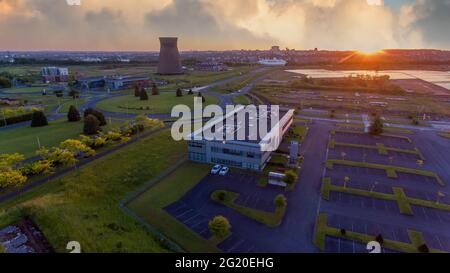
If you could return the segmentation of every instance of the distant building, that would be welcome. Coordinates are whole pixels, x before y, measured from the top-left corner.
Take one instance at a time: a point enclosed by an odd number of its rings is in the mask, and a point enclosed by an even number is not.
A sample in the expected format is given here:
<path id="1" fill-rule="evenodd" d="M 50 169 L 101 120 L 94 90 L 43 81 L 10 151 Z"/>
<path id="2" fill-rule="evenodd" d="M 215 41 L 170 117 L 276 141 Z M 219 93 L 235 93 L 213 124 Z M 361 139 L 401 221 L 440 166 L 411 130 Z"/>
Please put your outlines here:
<path id="1" fill-rule="evenodd" d="M 160 37 L 160 50 L 159 61 L 157 71 L 158 74 L 167 75 L 174 75 L 183 73 L 181 63 L 180 56 L 177 44 L 178 38 L 174 37 Z"/>
<path id="2" fill-rule="evenodd" d="M 208 62 L 202 62 L 196 65 L 195 64 L 195 69 L 201 71 L 209 71 L 216 72 L 225 71 L 229 70 L 229 67 L 226 65 L 220 62 L 206 61 Z"/>
<path id="3" fill-rule="evenodd" d="M 67 82 L 69 79 L 69 69 L 67 68 L 53 67 L 44 67 L 41 69 L 41 73 L 43 82 Z"/>
<path id="4" fill-rule="evenodd" d="M 149 77 L 141 76 L 143 77 L 131 76 L 120 76 L 116 77 L 106 78 L 105 81 L 106 87 L 112 90 L 118 90 L 132 88 L 136 85 L 143 87 L 148 87 L 150 82 Z"/>
<path id="5" fill-rule="evenodd" d="M 103 76 L 97 77 L 86 77 L 77 79 L 77 87 L 82 90 L 103 90 L 107 89 L 114 90 L 119 90 L 132 88 L 135 84 L 143 87 L 147 87 L 150 85 L 150 81 L 149 77 L 143 76 L 109 76 L 111 77 Z"/>
<path id="6" fill-rule="evenodd" d="M 275 59 L 263 59 L 258 62 L 258 63 L 262 65 L 273 66 L 286 66 L 287 62 L 285 60 L 279 59 L 273 58 Z"/>

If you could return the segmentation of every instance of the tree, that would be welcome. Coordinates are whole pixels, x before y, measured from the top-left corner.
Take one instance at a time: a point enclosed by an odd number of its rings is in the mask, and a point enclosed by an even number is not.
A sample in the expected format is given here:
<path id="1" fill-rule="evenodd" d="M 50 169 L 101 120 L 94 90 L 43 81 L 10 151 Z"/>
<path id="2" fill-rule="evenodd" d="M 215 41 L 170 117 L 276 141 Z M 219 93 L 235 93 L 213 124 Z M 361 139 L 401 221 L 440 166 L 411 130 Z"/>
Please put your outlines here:
<path id="1" fill-rule="evenodd" d="M 373 135 L 378 135 L 382 134 L 384 130 L 383 129 L 383 124 L 381 119 L 380 116 L 377 115 L 374 119 L 374 120 L 369 129 L 369 133 Z"/>
<path id="2" fill-rule="evenodd" d="M 375 240 L 379 243 L 380 243 L 381 246 L 384 242 L 384 239 L 382 235 L 380 234 L 376 236 Z"/>
<path id="3" fill-rule="evenodd" d="M 92 115 L 96 117 L 99 122 L 99 126 L 105 126 L 107 124 L 106 119 L 102 112 L 95 110 L 91 108 L 89 108 L 85 110 L 84 115 L 85 119 L 88 115 Z"/>
<path id="4" fill-rule="evenodd" d="M 192 89 L 189 89 L 188 94 L 189 95 L 193 95 L 194 94 Z"/>
<path id="5" fill-rule="evenodd" d="M 80 114 L 76 108 L 72 105 L 69 108 L 69 110 L 67 116 L 69 122 L 76 122 L 81 120 L 81 118 Z"/>
<path id="6" fill-rule="evenodd" d="M 148 97 L 148 95 L 145 89 L 143 87 L 140 91 L 140 100 L 144 100 L 143 101 L 150 99 Z"/>
<path id="7" fill-rule="evenodd" d="M 181 89 L 179 87 L 176 91 L 176 96 L 178 97 L 182 97 L 183 95 L 183 93 Z"/>
<path id="8" fill-rule="evenodd" d="M 421 253 L 429 253 L 430 251 L 427 245 L 425 244 L 423 244 L 418 247 L 418 251 Z"/>
<path id="9" fill-rule="evenodd" d="M 134 88 L 134 96 L 136 97 L 140 97 L 140 92 L 141 90 L 139 85 L 135 85 Z"/>
<path id="10" fill-rule="evenodd" d="M 230 223 L 229 223 L 228 219 L 222 216 L 216 216 L 208 223 L 208 227 L 212 235 L 218 238 L 224 238 L 229 234 L 231 227 Z"/>
<path id="11" fill-rule="evenodd" d="M 100 129 L 100 123 L 96 116 L 90 114 L 84 118 L 84 128 L 83 130 L 84 134 L 89 135 L 93 135 L 98 133 Z"/>
<path id="12" fill-rule="evenodd" d="M 288 170 L 285 172 L 285 176 L 284 181 L 285 182 L 290 185 L 294 184 L 297 181 L 298 177 L 297 173 L 296 173 L 292 170 Z"/>
<path id="13" fill-rule="evenodd" d="M 202 103 L 205 103 L 206 99 L 205 98 L 200 91 L 199 93 L 198 91 L 198 97 L 201 97 L 202 99 Z"/>
<path id="14" fill-rule="evenodd" d="M 160 93 L 158 88 L 155 82 L 153 82 L 152 85 L 152 95 L 159 95 Z"/>
<path id="15" fill-rule="evenodd" d="M 343 237 L 344 236 L 347 234 L 346 229 L 342 229 L 344 228 L 340 229 L 340 233 Z"/>
<path id="16" fill-rule="evenodd" d="M 275 206 L 280 208 L 288 206 L 287 205 L 287 201 L 286 197 L 282 194 L 280 194 L 275 197 L 274 202 Z"/>
<path id="17" fill-rule="evenodd" d="M 330 115 L 329 113 L 330 118 L 335 118 L 335 112 L 337 112 L 333 109 L 331 110 L 330 111 Z"/>
<path id="18" fill-rule="evenodd" d="M 48 125 L 48 121 L 45 115 L 42 111 L 34 111 L 32 117 L 31 127 L 41 127 L 46 126 Z"/>
<path id="19" fill-rule="evenodd" d="M 69 96 L 70 96 L 74 99 L 79 98 L 79 92 L 73 88 L 71 88 L 69 92 Z"/>

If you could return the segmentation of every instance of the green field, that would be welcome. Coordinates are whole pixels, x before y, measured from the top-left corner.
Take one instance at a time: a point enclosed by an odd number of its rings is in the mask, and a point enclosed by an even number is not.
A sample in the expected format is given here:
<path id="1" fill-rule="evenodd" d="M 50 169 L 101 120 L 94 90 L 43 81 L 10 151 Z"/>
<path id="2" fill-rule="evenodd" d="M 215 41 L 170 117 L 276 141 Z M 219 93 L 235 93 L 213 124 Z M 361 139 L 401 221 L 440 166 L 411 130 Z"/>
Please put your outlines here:
<path id="1" fill-rule="evenodd" d="M 186 146 L 185 142 L 175 142 L 170 139 L 170 130 L 165 130 L 95 161 L 63 177 L 36 188 L 12 201 L 2 205 L 0 209 L 0 227 L 16 222 L 24 215 L 31 215 L 57 252 L 67 252 L 66 247 L 67 242 L 74 240 L 80 242 L 83 252 L 163 252 L 167 251 L 155 237 L 148 232 L 145 228 L 122 211 L 118 204 L 126 195 L 154 177 L 176 162 L 185 154 Z"/>
<path id="2" fill-rule="evenodd" d="M 183 224 L 179 222 L 164 210 L 163 208 L 177 201 L 187 192 L 199 182 L 203 177 L 207 175 L 210 169 L 210 165 L 199 164 L 191 162 L 187 162 L 176 170 L 164 178 L 127 205 L 127 207 L 134 211 L 137 215 L 162 232 L 168 237 L 178 243 L 181 247 L 189 252 L 216 252 L 217 250 L 214 246 Z"/>
<path id="3" fill-rule="evenodd" d="M 239 105 L 247 105 L 251 104 L 251 100 L 245 95 L 239 95 L 241 96 L 236 96 L 232 98 L 233 103 Z"/>
<path id="4" fill-rule="evenodd" d="M 78 109 L 87 102 L 86 99 L 78 98 L 76 99 L 72 99 L 64 103 L 60 109 L 59 113 L 66 113 L 68 112 L 71 105 L 75 106 Z"/>
<path id="5" fill-rule="evenodd" d="M 43 87 L 28 87 L 24 88 L 12 88 L 4 89 L 3 92 L 9 94 L 22 94 L 33 93 L 40 92 L 45 88 Z"/>
<path id="6" fill-rule="evenodd" d="M 68 123 L 66 119 L 61 119 L 59 120 L 49 122 L 49 126 L 33 128 L 29 126 L 6 130 L 0 133 L 0 154 L 7 153 L 14 153 L 16 152 L 21 153 L 28 157 L 35 155 L 35 151 L 39 149 L 38 142 L 38 137 L 41 146 L 50 147 L 54 146 L 66 139 L 77 137 L 83 132 L 83 122 Z"/>
<path id="7" fill-rule="evenodd" d="M 183 104 L 189 106 L 193 111 L 194 99 L 195 95 L 185 95 L 182 97 L 176 97 L 174 92 L 162 92 L 160 95 L 156 96 L 149 95 L 149 100 L 143 101 L 131 95 L 116 97 L 102 101 L 96 107 L 105 111 L 114 112 L 136 114 L 162 114 L 171 113 L 172 107 L 179 104 Z M 218 104 L 219 100 L 215 97 L 211 95 L 204 94 L 206 101 L 203 105 Z"/>

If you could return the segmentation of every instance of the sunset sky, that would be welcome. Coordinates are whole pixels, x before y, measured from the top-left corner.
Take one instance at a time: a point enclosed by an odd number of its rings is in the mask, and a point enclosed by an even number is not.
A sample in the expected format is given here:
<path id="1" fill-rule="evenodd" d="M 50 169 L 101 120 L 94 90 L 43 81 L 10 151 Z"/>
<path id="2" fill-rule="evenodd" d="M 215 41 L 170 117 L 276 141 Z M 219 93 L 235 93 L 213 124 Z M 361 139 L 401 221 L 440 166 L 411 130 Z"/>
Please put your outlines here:
<path id="1" fill-rule="evenodd" d="M 309 49 L 317 47 L 321 49 L 356 50 L 368 52 L 388 48 L 427 48 L 450 49 L 450 15 L 450 0 L 190 0 L 81 0 L 81 6 L 69 6 L 65 0 L 0 0 L 0 50 L 155 50 L 159 49 L 158 36 L 176 36 L 180 37 L 179 46 L 181 50 L 264 49 L 274 45 L 298 49 Z"/>

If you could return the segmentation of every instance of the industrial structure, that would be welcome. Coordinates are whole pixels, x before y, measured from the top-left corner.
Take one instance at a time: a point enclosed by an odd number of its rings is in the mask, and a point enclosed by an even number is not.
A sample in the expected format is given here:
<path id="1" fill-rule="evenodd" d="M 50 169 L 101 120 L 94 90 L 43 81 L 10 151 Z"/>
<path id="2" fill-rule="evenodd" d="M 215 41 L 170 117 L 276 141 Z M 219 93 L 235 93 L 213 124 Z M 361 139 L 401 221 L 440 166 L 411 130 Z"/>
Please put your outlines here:
<path id="1" fill-rule="evenodd" d="M 188 141 L 189 159 L 196 162 L 227 165 L 227 166 L 258 171 L 263 171 L 267 163 L 271 159 L 272 150 L 264 149 L 268 142 L 275 145 L 276 150 L 279 146 L 283 137 L 293 123 L 294 117 L 294 110 L 284 111 L 280 110 L 278 124 L 272 124 L 271 119 L 271 111 L 258 114 L 258 121 L 250 117 L 246 117 L 246 121 L 239 121 L 234 117 L 234 125 L 227 124 L 227 119 L 233 115 L 237 116 L 240 111 L 245 111 L 245 107 L 241 107 L 217 120 L 207 128 L 204 127 L 192 133 Z M 217 131 L 226 131 L 227 134 L 231 132 L 233 134 L 238 135 L 239 131 L 244 132 L 245 136 L 245 140 L 208 140 L 204 138 L 204 131 L 211 129 L 212 126 Z M 252 127 L 259 129 L 259 119 L 267 120 L 269 129 L 267 134 L 263 135 L 258 134 L 256 138 L 250 137 Z M 249 121 L 253 119 L 253 123 Z"/>
<path id="2" fill-rule="evenodd" d="M 183 73 L 180 59 L 180 56 L 177 44 L 178 38 L 174 37 L 159 37 L 160 43 L 160 50 L 159 61 L 157 71 L 158 74 L 167 75 L 174 75 Z"/>

